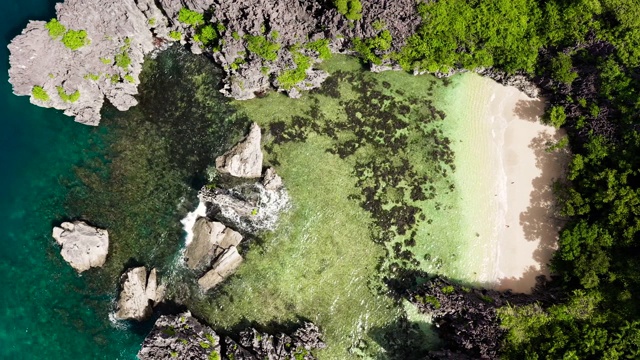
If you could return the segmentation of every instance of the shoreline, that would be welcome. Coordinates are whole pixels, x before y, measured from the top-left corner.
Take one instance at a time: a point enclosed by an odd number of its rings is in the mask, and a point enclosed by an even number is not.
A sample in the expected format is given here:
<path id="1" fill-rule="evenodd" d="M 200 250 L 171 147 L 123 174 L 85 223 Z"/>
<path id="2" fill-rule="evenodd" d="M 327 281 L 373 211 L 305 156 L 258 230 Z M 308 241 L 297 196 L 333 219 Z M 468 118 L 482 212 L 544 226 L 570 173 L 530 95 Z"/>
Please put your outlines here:
<path id="1" fill-rule="evenodd" d="M 543 99 L 532 99 L 516 89 L 495 84 L 493 92 L 504 96 L 498 105 L 497 113 L 502 119 L 502 145 L 500 149 L 501 169 L 507 178 L 501 180 L 501 201 L 504 224 L 496 224 L 500 227 L 497 247 L 496 272 L 493 287 L 498 290 L 511 289 L 516 292 L 529 293 L 536 284 L 536 276 L 550 274 L 548 264 L 557 246 L 558 233 L 563 225 L 561 221 L 554 217 L 555 199 L 551 187 L 555 179 L 562 178 L 568 159 L 568 152 L 563 149 L 552 152 L 545 151 L 550 143 L 556 142 L 564 136 L 564 132 L 539 122 L 546 106 Z"/>
<path id="2" fill-rule="evenodd" d="M 514 87 L 504 86 L 491 79 L 473 74 L 465 74 L 456 95 L 462 99 L 453 102 L 461 108 L 455 131 L 459 137 L 459 148 L 456 152 L 458 170 L 456 175 L 461 191 L 461 206 L 465 218 L 466 228 L 465 233 L 473 233 L 477 239 L 468 246 L 468 261 L 480 262 L 478 271 L 468 275 L 483 286 L 503 291 L 509 289 L 515 292 L 530 293 L 538 275 L 549 275 L 548 263 L 556 247 L 558 233 L 563 223 L 553 217 L 554 198 L 551 189 L 553 180 L 561 177 L 568 158 L 566 150 L 545 151 L 550 142 L 558 141 L 565 133 L 540 122 L 545 106 L 543 99 L 532 99 Z"/>

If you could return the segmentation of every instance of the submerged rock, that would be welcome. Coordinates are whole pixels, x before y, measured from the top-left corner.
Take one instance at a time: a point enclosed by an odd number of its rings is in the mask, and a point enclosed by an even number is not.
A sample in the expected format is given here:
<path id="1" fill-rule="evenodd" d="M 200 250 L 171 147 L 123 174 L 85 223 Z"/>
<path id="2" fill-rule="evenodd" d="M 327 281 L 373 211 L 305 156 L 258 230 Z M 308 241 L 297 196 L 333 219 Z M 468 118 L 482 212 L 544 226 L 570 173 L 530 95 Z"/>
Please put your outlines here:
<path id="1" fill-rule="evenodd" d="M 275 335 L 260 332 L 252 328 L 243 331 L 237 335 L 237 342 L 230 337 L 221 338 L 208 326 L 202 324 L 188 312 L 175 316 L 165 315 L 158 319 L 150 333 L 145 339 L 138 354 L 139 360 L 180 359 L 201 359 L 270 360 L 300 359 L 309 360 L 317 359 L 311 352 L 316 349 L 321 349 L 326 346 L 321 339 L 322 335 L 317 326 L 311 323 L 306 323 L 290 335 L 282 334 Z"/>
<path id="2" fill-rule="evenodd" d="M 243 261 L 242 257 L 238 252 L 236 246 L 232 246 L 228 249 L 224 250 L 224 252 L 213 264 L 211 269 L 197 281 L 203 291 L 208 291 L 216 286 L 229 276 L 233 274 Z"/>
<path id="3" fill-rule="evenodd" d="M 85 271 L 92 267 L 101 267 L 105 262 L 108 253 L 109 239 L 107 230 L 100 229 L 91 226 L 81 221 L 76 221 L 72 223 L 68 222 L 62 223 L 60 227 L 54 227 L 52 235 L 56 242 L 62 246 L 61 255 L 71 266 L 79 272 Z"/>
<path id="4" fill-rule="evenodd" d="M 238 245 L 242 240 L 242 235 L 219 222 L 210 221 L 204 217 L 200 217 L 196 221 L 193 227 L 193 240 L 187 246 L 185 253 L 185 257 L 187 265 L 191 270 L 207 268 L 213 261 L 227 250 Z"/>
<path id="5" fill-rule="evenodd" d="M 210 327 L 203 325 L 190 315 L 192 314 L 187 312 L 176 316 L 165 315 L 160 317 L 156 322 L 150 333 L 145 339 L 140 350 L 137 355 L 140 360 L 164 360 L 187 359 L 221 359 L 220 338 Z"/>
<path id="6" fill-rule="evenodd" d="M 152 313 L 152 307 L 161 301 L 164 294 L 164 287 L 158 287 L 156 269 L 152 269 L 147 279 L 147 271 L 145 267 L 137 267 L 129 270 L 121 277 L 122 289 L 119 296 L 115 318 L 119 320 L 136 320 L 140 321 L 149 317 Z"/>
<path id="7" fill-rule="evenodd" d="M 218 171 L 224 174 L 228 174 L 235 177 L 246 178 L 257 178 L 261 176 L 262 170 L 263 154 L 261 148 L 261 129 L 256 123 L 252 123 L 249 134 L 235 146 L 224 154 L 216 159 L 216 167 Z"/>

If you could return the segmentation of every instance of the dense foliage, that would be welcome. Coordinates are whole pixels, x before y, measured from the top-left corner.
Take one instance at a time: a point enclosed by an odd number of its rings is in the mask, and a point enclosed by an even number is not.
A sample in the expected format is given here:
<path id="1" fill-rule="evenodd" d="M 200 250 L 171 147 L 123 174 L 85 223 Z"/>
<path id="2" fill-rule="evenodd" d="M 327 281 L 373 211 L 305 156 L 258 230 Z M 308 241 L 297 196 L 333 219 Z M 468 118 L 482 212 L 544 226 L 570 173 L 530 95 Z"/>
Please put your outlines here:
<path id="1" fill-rule="evenodd" d="M 498 0 L 486 1 L 443 0 L 417 5 L 424 22 L 395 57 L 406 70 L 421 69 L 446 72 L 454 69 L 492 66 L 511 73 L 518 71 L 527 72 L 543 90 L 551 104 L 546 117 L 549 123 L 566 129 L 574 157 L 569 165 L 567 181 L 555 185 L 560 215 L 568 221 L 560 236 L 559 247 L 551 263 L 557 277 L 551 286 L 561 289 L 563 295 L 553 303 L 503 307 L 499 312 L 506 334 L 503 349 L 504 357 L 516 359 L 616 359 L 640 357 L 640 259 L 640 146 L 639 123 L 640 104 L 637 100 L 640 58 L 640 3 L 634 0 L 584 0 L 570 1 Z"/>
<path id="2" fill-rule="evenodd" d="M 246 35 L 247 44 L 247 48 L 250 52 L 254 53 L 265 60 L 272 61 L 276 60 L 277 57 L 277 53 L 280 48 L 280 44 L 273 42 L 269 41 L 265 36 L 260 36 Z"/>
<path id="3" fill-rule="evenodd" d="M 50 36 L 54 39 L 56 39 L 62 36 L 66 31 L 66 27 L 60 23 L 57 19 L 53 18 L 45 25 L 45 27 L 48 31 Z"/>
<path id="4" fill-rule="evenodd" d="M 185 24 L 192 26 L 198 26 L 204 24 L 204 18 L 203 14 L 197 12 L 186 8 L 182 8 L 178 14 L 178 21 Z"/>
<path id="5" fill-rule="evenodd" d="M 89 44 L 90 42 L 87 36 L 87 32 L 84 30 L 68 30 L 62 37 L 62 43 L 68 48 L 74 51 L 79 49 L 84 46 Z"/>
<path id="6" fill-rule="evenodd" d="M 360 0 L 334 0 L 334 4 L 339 13 L 343 15 L 349 20 L 354 21 L 362 19 L 362 5 Z"/>
<path id="7" fill-rule="evenodd" d="M 59 96 L 63 101 L 73 103 L 75 102 L 79 99 L 80 95 L 79 89 L 70 94 L 67 94 L 63 87 L 61 86 L 57 86 L 56 88 Z"/>

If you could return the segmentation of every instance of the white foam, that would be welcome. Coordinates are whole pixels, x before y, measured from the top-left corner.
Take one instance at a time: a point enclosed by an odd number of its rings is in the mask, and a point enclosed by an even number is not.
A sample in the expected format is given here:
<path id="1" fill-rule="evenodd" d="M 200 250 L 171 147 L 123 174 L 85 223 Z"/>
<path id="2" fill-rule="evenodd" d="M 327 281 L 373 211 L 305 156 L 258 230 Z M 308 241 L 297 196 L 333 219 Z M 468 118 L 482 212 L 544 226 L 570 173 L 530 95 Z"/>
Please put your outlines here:
<path id="1" fill-rule="evenodd" d="M 189 245 L 189 244 L 193 239 L 193 227 L 196 221 L 200 217 L 204 217 L 206 214 L 206 205 L 202 202 L 200 202 L 197 207 L 194 211 L 188 213 L 180 222 L 182 223 L 184 232 L 187 234 L 185 238 L 185 245 Z"/>

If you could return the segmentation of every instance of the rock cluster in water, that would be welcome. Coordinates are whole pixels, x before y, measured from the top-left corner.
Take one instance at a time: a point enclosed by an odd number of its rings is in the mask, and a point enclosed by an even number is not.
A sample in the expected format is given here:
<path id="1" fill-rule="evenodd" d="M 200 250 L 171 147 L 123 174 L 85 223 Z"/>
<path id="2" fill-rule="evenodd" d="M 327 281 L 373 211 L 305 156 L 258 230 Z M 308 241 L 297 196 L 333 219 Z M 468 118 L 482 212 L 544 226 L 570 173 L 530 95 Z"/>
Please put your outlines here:
<path id="1" fill-rule="evenodd" d="M 153 307 L 162 301 L 164 294 L 164 286 L 158 284 L 157 270 L 153 268 L 147 277 L 147 269 L 144 267 L 137 267 L 128 270 L 125 274 L 122 275 L 121 282 L 122 289 L 120 293 L 115 314 L 115 318 L 119 320 L 144 320 L 151 316 Z"/>
<path id="2" fill-rule="evenodd" d="M 62 223 L 60 227 L 54 227 L 52 235 L 58 244 L 62 246 L 61 253 L 62 257 L 75 269 L 79 272 L 85 271 L 92 267 L 101 267 L 105 262 L 108 254 L 109 238 L 107 230 L 100 229 L 89 225 L 81 221 Z"/>
<path id="3" fill-rule="evenodd" d="M 146 338 L 138 355 L 139 360 L 186 359 L 206 359 L 264 360 L 297 359 L 312 360 L 316 358 L 310 353 L 314 349 L 320 349 L 325 347 L 319 329 L 311 323 L 306 323 L 290 335 L 283 334 L 275 335 L 259 332 L 255 329 L 251 328 L 240 333 L 238 342 L 229 337 L 222 338 L 209 327 L 201 324 L 187 312 L 176 316 L 161 316 L 156 322 L 151 332 Z"/>
<path id="4" fill-rule="evenodd" d="M 262 230 L 268 230 L 274 227 L 280 213 L 288 203 L 288 196 L 281 179 L 271 167 L 264 172 L 262 180 L 258 182 L 243 183 L 229 189 L 205 186 L 199 192 L 200 201 L 207 206 L 207 217 L 198 217 L 192 229 L 193 239 L 187 246 L 184 257 L 187 267 L 200 275 L 198 283 L 203 292 L 215 287 L 237 270 L 243 260 L 238 250 L 238 246 L 243 239 L 242 235 L 234 229 L 253 234 Z M 224 176 L 230 177 L 233 182 L 262 177 L 263 157 L 261 146 L 261 128 L 253 123 L 247 136 L 223 155 L 216 159 L 216 169 Z"/>

